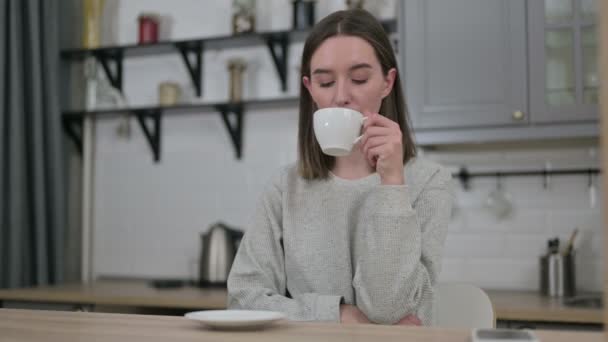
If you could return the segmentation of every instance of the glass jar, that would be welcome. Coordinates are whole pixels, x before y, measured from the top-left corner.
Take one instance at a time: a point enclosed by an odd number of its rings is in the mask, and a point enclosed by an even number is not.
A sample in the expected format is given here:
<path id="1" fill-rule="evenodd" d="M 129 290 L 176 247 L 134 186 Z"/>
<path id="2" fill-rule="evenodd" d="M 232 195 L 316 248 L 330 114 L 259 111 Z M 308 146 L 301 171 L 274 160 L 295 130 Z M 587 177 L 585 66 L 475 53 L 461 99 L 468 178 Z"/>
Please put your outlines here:
<path id="1" fill-rule="evenodd" d="M 100 47 L 100 30 L 102 13 L 104 4 L 104 0 L 84 0 L 83 5 L 83 36 L 83 47 L 90 49 Z"/>
<path id="2" fill-rule="evenodd" d="M 315 21 L 315 1 L 311 0 L 293 0 L 293 29 L 307 29 L 313 26 Z"/>
<path id="3" fill-rule="evenodd" d="M 351 10 L 354 9 L 363 9 L 365 0 L 346 0 L 346 3 L 347 9 Z"/>
<path id="4" fill-rule="evenodd" d="M 232 8 L 233 12 L 232 21 L 233 34 L 237 34 L 251 32 L 255 31 L 255 11 L 256 5 L 255 0 L 233 0 L 233 4 Z"/>
<path id="5" fill-rule="evenodd" d="M 242 59 L 236 58 L 228 61 L 228 69 L 230 74 L 230 78 L 229 97 L 230 102 L 235 103 L 241 102 L 243 98 L 243 75 L 246 68 L 246 62 Z"/>
<path id="6" fill-rule="evenodd" d="M 179 100 L 180 94 L 181 93 L 179 84 L 172 82 L 162 82 L 159 86 L 159 106 L 172 106 L 177 104 Z"/>
<path id="7" fill-rule="evenodd" d="M 155 14 L 149 13 L 142 13 L 138 18 L 139 36 L 138 40 L 139 44 L 149 44 L 158 42 L 159 26 L 159 16 Z"/>

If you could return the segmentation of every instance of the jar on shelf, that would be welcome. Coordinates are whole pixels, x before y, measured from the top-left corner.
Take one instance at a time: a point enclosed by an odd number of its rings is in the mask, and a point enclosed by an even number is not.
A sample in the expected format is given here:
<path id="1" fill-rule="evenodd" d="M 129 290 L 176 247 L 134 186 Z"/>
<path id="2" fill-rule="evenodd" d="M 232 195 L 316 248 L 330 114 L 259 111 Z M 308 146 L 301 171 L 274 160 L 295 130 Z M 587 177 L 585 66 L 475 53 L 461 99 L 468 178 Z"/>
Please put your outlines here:
<path id="1" fill-rule="evenodd" d="M 313 26 L 315 21 L 315 0 L 293 0 L 293 29 L 307 29 Z"/>
<path id="2" fill-rule="evenodd" d="M 138 41 L 139 44 L 149 44 L 158 42 L 159 34 L 160 19 L 159 15 L 152 13 L 142 13 L 138 18 L 138 26 L 139 30 Z"/>
<path id="3" fill-rule="evenodd" d="M 230 76 L 229 93 L 229 98 L 230 102 L 235 103 L 241 102 L 243 98 L 243 75 L 245 70 L 247 66 L 246 62 L 242 59 L 238 58 L 228 60 L 228 68 Z"/>
<path id="4" fill-rule="evenodd" d="M 233 34 L 239 34 L 243 33 L 252 32 L 255 30 L 255 19 L 256 15 L 255 12 L 256 4 L 255 0 L 233 0 L 232 9 L 232 24 Z"/>
<path id="5" fill-rule="evenodd" d="M 84 0 L 83 5 L 83 47 L 88 49 L 100 47 L 100 35 L 102 14 L 104 5 L 104 0 Z"/>
<path id="6" fill-rule="evenodd" d="M 178 103 L 181 92 L 179 84 L 172 82 L 166 82 L 160 83 L 159 88 L 159 106 L 172 106 Z"/>
<path id="7" fill-rule="evenodd" d="M 346 5 L 348 9 L 363 9 L 365 0 L 346 0 Z"/>

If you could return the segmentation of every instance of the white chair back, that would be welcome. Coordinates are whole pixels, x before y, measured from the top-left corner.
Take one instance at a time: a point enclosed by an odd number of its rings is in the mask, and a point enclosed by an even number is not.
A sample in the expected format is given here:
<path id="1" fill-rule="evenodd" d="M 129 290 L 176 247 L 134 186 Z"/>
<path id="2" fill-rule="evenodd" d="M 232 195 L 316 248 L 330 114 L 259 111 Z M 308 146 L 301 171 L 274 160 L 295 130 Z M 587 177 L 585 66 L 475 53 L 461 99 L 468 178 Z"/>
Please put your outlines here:
<path id="1" fill-rule="evenodd" d="M 436 288 L 436 301 L 435 312 L 436 316 L 435 323 L 437 326 L 451 328 L 495 328 L 495 316 L 492 304 L 486 293 L 481 289 L 473 285 L 461 283 L 439 283 Z"/>

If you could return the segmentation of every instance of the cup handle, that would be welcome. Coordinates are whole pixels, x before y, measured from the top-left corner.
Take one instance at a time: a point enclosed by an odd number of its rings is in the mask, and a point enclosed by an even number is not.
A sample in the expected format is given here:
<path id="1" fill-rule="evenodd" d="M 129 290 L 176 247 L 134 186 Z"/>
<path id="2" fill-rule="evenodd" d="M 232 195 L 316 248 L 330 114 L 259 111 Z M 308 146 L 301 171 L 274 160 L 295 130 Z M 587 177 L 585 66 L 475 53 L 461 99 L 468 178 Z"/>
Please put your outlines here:
<path id="1" fill-rule="evenodd" d="M 358 136 L 355 140 L 354 139 L 353 145 L 356 144 L 362 139 L 363 135 Z M 363 117 L 361 120 L 360 124 L 362 125 L 368 118 L 369 117 Z"/>

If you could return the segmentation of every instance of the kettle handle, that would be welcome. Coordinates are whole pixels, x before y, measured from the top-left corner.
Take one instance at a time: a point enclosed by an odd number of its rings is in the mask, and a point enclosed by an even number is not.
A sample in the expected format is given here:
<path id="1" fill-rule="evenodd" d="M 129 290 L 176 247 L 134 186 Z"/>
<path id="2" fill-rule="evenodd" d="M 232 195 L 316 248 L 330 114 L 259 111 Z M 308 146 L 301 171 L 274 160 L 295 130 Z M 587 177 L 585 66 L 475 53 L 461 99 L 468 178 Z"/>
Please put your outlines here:
<path id="1" fill-rule="evenodd" d="M 241 241 L 244 236 L 244 232 L 240 230 L 232 229 L 228 228 L 228 231 L 232 240 L 234 247 L 235 252 L 238 251 L 239 246 Z"/>
<path id="2" fill-rule="evenodd" d="M 229 229 L 230 234 L 233 238 L 238 239 L 242 239 L 244 235 L 244 232 L 240 230 L 233 229 Z"/>

